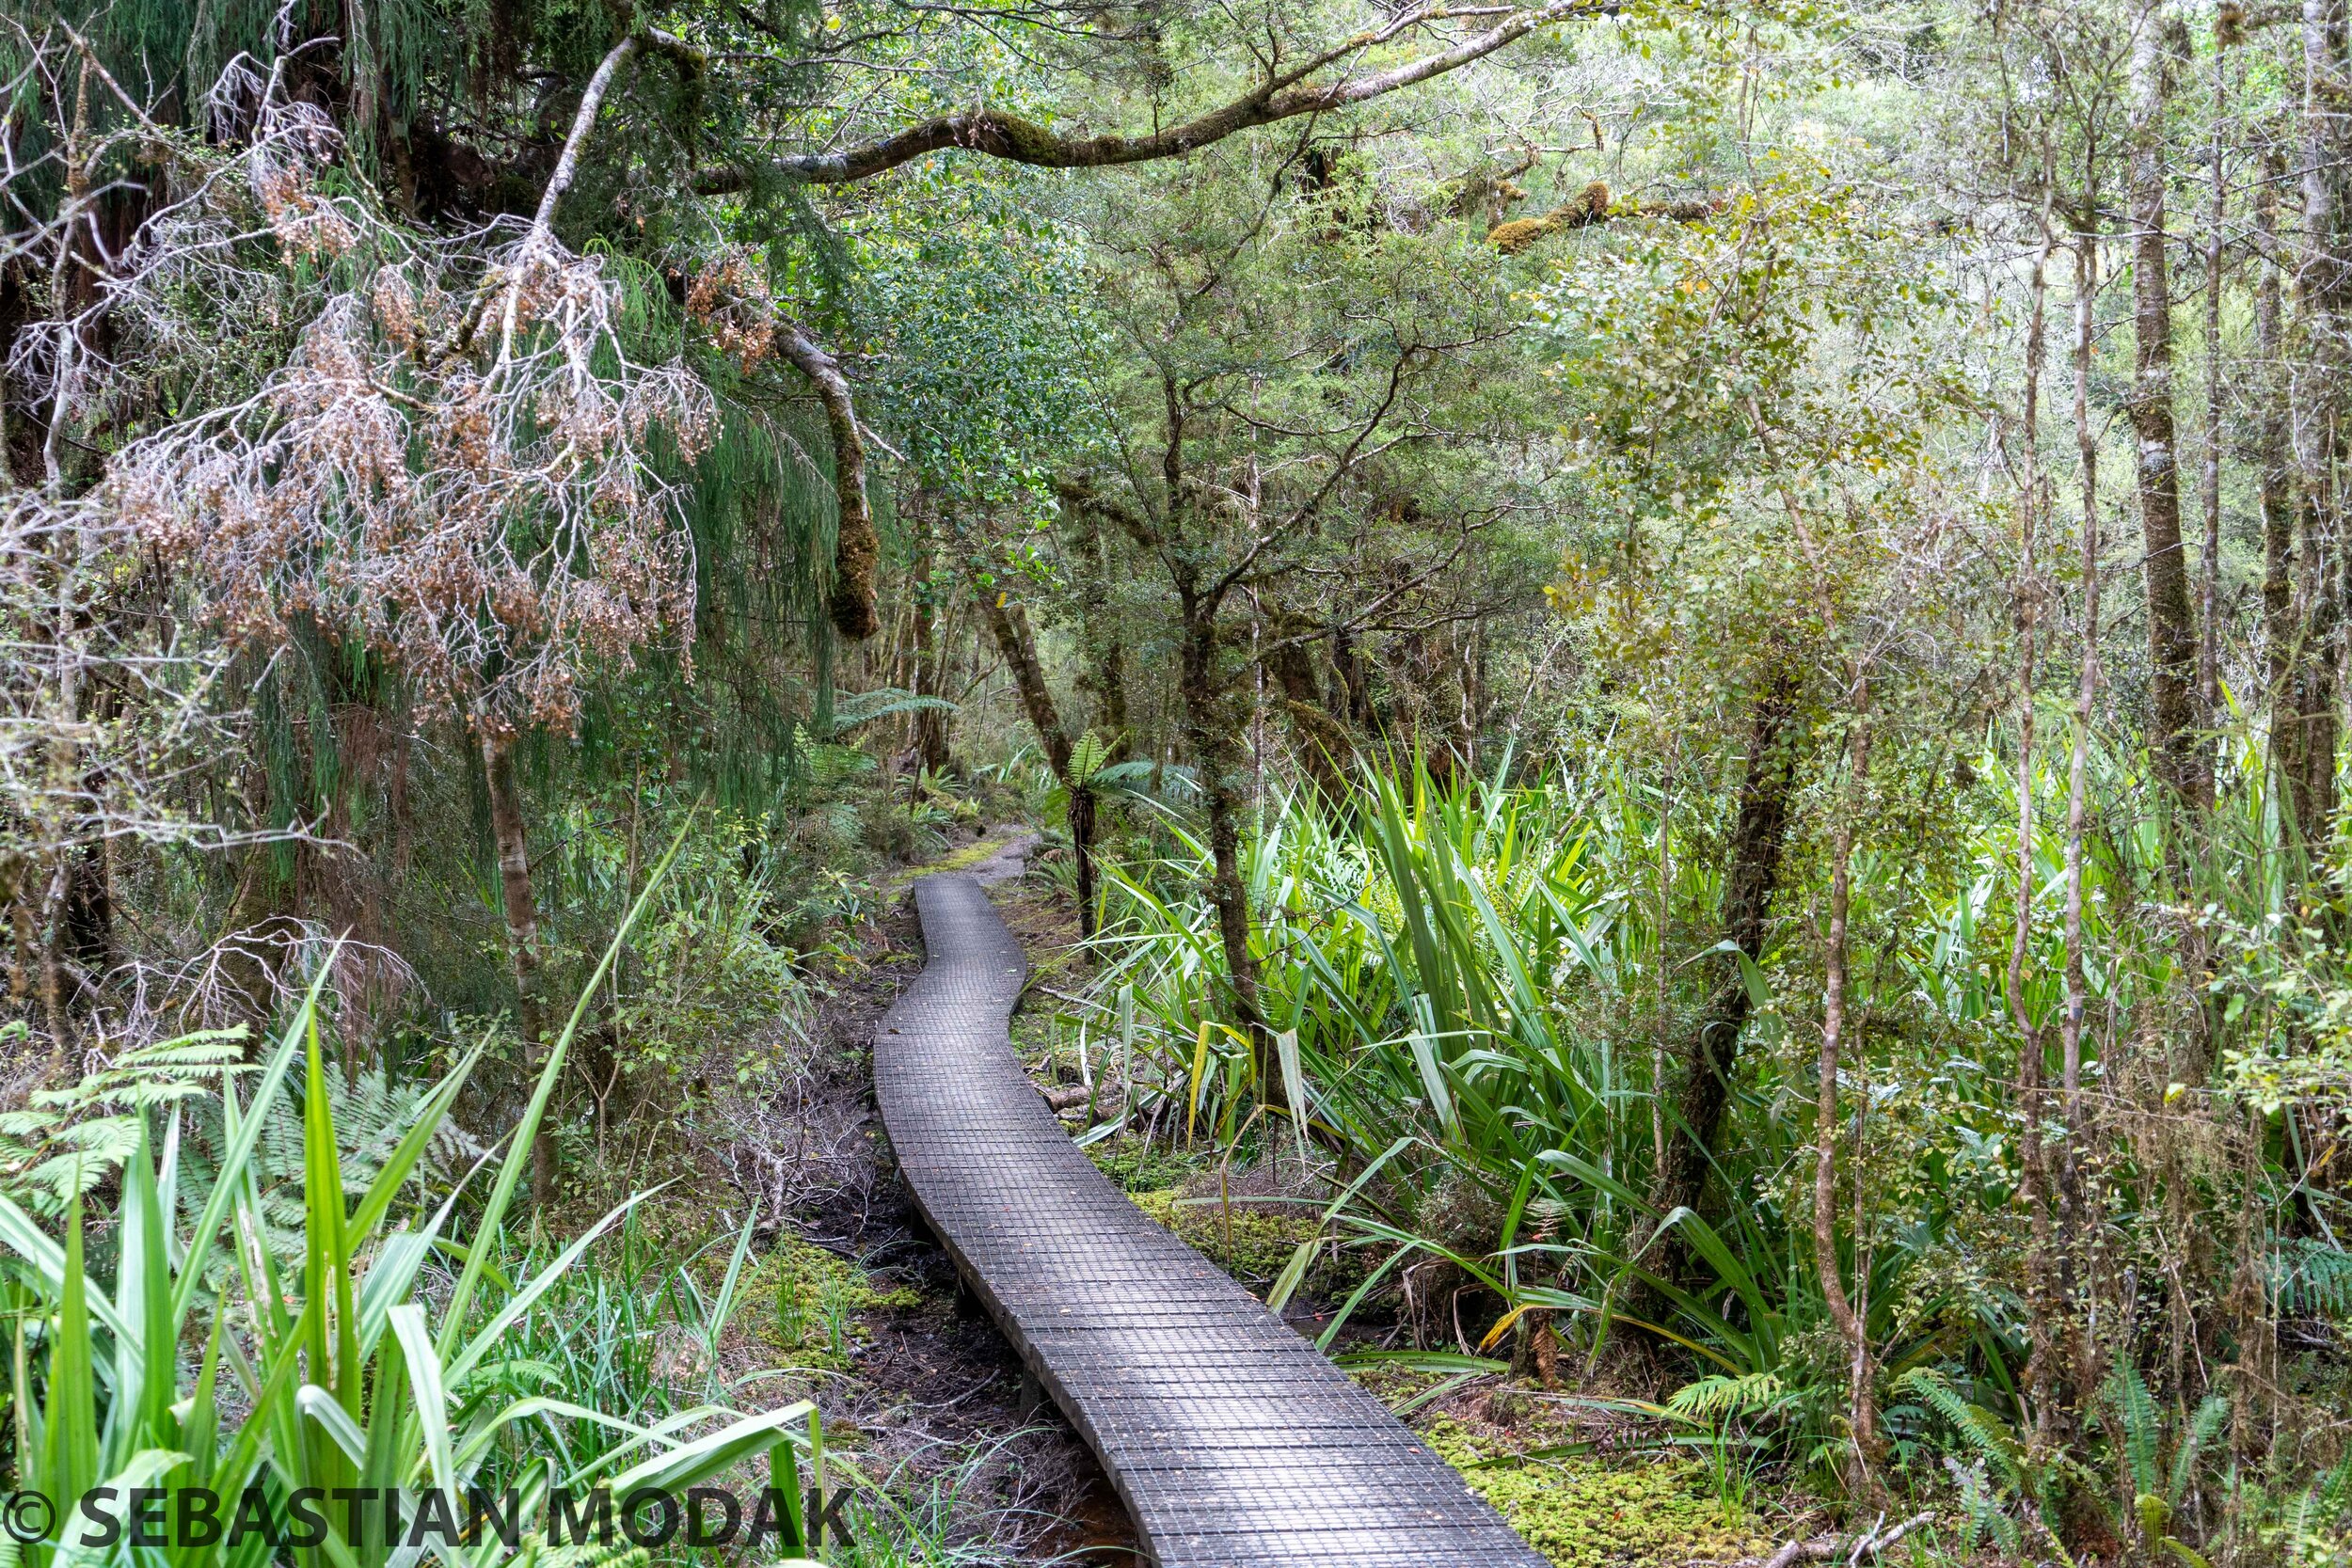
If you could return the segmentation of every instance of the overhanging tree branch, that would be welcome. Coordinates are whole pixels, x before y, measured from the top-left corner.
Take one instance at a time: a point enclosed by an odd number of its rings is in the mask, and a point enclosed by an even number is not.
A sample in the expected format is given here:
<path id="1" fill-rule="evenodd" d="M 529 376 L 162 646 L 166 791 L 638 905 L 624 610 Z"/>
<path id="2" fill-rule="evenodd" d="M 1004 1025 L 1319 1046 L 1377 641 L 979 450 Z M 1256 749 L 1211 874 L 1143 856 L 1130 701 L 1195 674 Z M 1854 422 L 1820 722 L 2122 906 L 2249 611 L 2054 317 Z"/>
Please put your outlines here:
<path id="1" fill-rule="evenodd" d="M 1032 119 L 986 107 L 938 118 L 844 150 L 783 157 L 769 166 L 773 178 L 795 183 L 845 183 L 866 179 L 937 150 L 961 150 L 1041 167 L 1105 167 L 1180 156 L 1254 127 L 1302 116 L 1330 112 L 1433 79 L 1502 49 L 1541 27 L 1579 17 L 1614 13 L 1617 0 L 1551 0 L 1544 5 L 1514 11 L 1502 22 L 1447 49 L 1381 71 L 1324 82 L 1310 80 L 1331 67 L 1452 13 L 1443 6 L 1416 9 L 1375 30 L 1367 31 L 1260 83 L 1246 94 L 1191 119 L 1144 135 L 1065 136 Z M 706 195 L 739 189 L 752 182 L 750 170 L 724 167 L 698 175 L 695 187 Z"/>
<path id="2" fill-rule="evenodd" d="M 850 386 L 836 360 L 795 323 L 780 320 L 775 341 L 781 353 L 811 382 L 824 409 L 834 451 L 837 512 L 834 578 L 829 610 L 836 630 L 847 639 L 861 640 L 872 635 L 879 626 L 874 582 L 879 548 L 865 485 L 865 446 Z"/>

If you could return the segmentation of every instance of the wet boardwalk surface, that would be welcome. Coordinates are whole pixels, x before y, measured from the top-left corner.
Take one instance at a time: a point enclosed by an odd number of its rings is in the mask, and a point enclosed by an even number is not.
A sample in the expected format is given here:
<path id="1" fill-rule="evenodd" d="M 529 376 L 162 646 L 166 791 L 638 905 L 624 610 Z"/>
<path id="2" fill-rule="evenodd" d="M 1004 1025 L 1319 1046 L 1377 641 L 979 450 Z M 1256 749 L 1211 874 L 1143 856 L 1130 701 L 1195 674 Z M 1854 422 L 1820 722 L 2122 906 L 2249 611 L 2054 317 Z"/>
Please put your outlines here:
<path id="1" fill-rule="evenodd" d="M 1027 974 L 1025 957 L 973 877 L 941 874 L 915 884 L 930 961 L 882 1023 L 874 1052 L 878 1103 L 914 1201 L 1025 1364 L 1104 1464 L 1159 1568 L 1222 1568 L 1293 1564 L 1334 1568 L 1545 1568 L 1545 1561 L 1386 1409 L 1220 1271 L 1142 1214 L 1073 1144 L 1013 1057 L 1006 1024 Z"/>

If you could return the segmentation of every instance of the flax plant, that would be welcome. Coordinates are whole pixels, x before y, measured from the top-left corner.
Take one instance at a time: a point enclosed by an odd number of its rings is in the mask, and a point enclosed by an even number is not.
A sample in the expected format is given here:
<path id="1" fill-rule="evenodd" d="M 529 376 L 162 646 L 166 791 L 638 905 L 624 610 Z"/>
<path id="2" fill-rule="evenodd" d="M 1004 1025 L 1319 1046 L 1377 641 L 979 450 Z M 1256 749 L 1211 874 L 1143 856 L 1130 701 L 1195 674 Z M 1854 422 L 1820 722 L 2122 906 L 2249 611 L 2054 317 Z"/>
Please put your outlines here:
<path id="1" fill-rule="evenodd" d="M 319 1014 L 324 968 L 243 1098 L 231 1081 L 222 1090 L 226 1148 L 208 1192 L 183 1191 L 177 1119 L 128 1161 L 109 1225 L 119 1253 L 111 1292 L 94 1274 L 82 1199 L 70 1205 L 62 1243 L 0 1196 L 0 1240 L 14 1260 L 10 1460 L 18 1488 L 50 1499 L 51 1528 L 24 1550 L 30 1568 L 101 1560 L 259 1565 L 276 1554 L 265 1531 L 199 1545 L 183 1529 L 169 1545 L 90 1547 L 76 1501 L 98 1487 L 158 1489 L 167 1522 L 217 1497 L 224 1528 L 252 1488 L 283 1525 L 288 1498 L 299 1488 L 398 1490 L 404 1520 L 461 1525 L 469 1519 L 469 1487 L 513 1485 L 530 1521 L 553 1487 L 680 1490 L 769 1453 L 780 1478 L 799 1470 L 791 1450 L 814 1443 L 805 1401 L 751 1415 L 706 1402 L 646 1424 L 549 1395 L 511 1398 L 495 1370 L 509 1333 L 640 1200 L 618 1206 L 533 1274 L 509 1280 L 496 1271 L 515 1196 L 587 1002 L 677 849 L 672 846 L 554 1044 L 463 1243 L 453 1235 L 463 1186 L 429 1210 L 415 1206 L 410 1179 L 483 1053 L 477 1047 L 435 1086 L 415 1122 L 362 1191 L 343 1180 Z M 529 1535 L 515 1548 L 495 1529 L 470 1529 L 462 1543 L 419 1527 L 390 1537 L 378 1512 L 326 1507 L 324 1541 L 296 1554 L 312 1568 L 406 1568 L 428 1554 L 470 1568 L 533 1557 L 543 1544 Z M 282 1259 L 266 1245 L 257 1153 L 264 1123 L 300 1070 L 307 1212 L 298 1259 Z M 511 1462 L 535 1428 L 594 1433 L 578 1460 Z M 460 1265 L 444 1299 L 426 1299 L 427 1264 L 444 1258 Z M 232 1261 L 224 1290 L 207 1285 L 224 1250 Z"/>

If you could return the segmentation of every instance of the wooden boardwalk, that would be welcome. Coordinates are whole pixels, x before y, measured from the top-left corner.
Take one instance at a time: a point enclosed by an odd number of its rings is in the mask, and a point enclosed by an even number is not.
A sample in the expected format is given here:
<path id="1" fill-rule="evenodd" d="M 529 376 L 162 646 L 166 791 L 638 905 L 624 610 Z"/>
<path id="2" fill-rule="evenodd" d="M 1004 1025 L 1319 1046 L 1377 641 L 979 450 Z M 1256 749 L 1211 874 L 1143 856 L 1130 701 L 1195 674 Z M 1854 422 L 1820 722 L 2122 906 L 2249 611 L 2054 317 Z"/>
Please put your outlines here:
<path id="1" fill-rule="evenodd" d="M 939 874 L 914 885 L 930 961 L 880 1027 L 874 1067 L 880 1110 L 914 1198 L 968 1282 L 1044 1388 L 1102 1461 L 1158 1568 L 1546 1568 L 1546 1563 L 1389 1411 L 1220 1271 L 1145 1216 L 1076 1148 L 1024 1073 L 1009 1046 L 1007 1022 L 1027 976 L 1026 958 L 972 876 Z"/>

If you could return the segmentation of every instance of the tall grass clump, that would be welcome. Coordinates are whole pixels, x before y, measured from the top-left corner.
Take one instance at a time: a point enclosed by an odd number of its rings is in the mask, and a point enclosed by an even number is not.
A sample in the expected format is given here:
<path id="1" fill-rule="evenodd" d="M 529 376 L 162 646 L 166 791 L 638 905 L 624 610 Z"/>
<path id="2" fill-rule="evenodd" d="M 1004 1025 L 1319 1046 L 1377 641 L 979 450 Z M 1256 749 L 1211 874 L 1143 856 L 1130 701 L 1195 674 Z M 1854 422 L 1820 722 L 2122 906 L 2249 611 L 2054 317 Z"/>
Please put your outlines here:
<path id="1" fill-rule="evenodd" d="M 1264 1023 L 1299 1064 L 1303 1126 L 1283 1129 L 1289 1097 L 1266 1082 L 1232 1002 L 1199 843 L 1178 823 L 1166 856 L 1113 869 L 1093 1000 L 1100 1026 L 1136 1064 L 1131 1109 L 1145 1136 L 1306 1165 L 1333 1232 L 1313 1244 L 1366 1248 L 1373 1292 L 1392 1285 L 1401 1328 L 1447 1352 L 1486 1354 L 1551 1335 L 1569 1368 L 1592 1369 L 1613 1342 L 1661 1344 L 1693 1380 L 1651 1412 L 1684 1442 L 1753 1445 L 1835 1481 L 1844 1433 L 1846 1363 L 1813 1250 L 1812 1049 L 1821 999 L 1817 931 L 1792 891 L 1753 961 L 1719 938 L 1721 888 L 1707 821 L 1678 819 L 1628 769 L 1436 784 L 1424 770 L 1368 776 L 1337 806 L 1302 795 L 1272 803 L 1245 857 Z M 1996 826 L 1965 832 L 1935 864 L 1892 842 L 1868 843 L 1854 854 L 1852 1014 L 1868 1019 L 1873 1046 L 1848 1069 L 1852 1180 L 1871 1196 L 1837 1227 L 1837 1263 L 1873 1347 L 1899 1463 L 1948 1439 L 1947 1423 L 1901 1380 L 1923 1368 L 2012 1424 L 2026 1419 L 2020 1387 L 2030 1334 L 2011 1267 L 2017 1037 L 2004 984 L 2014 841 Z M 1652 1181 L 1675 1123 L 1673 1086 L 1708 987 L 1729 974 L 1753 1004 L 1705 1211 L 1658 1209 Z M 2120 811 L 2086 866 L 2089 1005 L 2123 1014 L 2170 983 L 2171 956 L 2126 918 L 2161 847 Z M 2058 1007 L 2065 777 L 2042 772 L 2026 1008 L 2045 1020 Z M 2100 752 L 2093 782 L 2130 800 L 2131 760 Z M 1981 786 L 1995 797 L 2015 786 L 1988 757 Z M 1664 1306 L 1656 1321 L 1622 1315 L 1643 1298 Z M 2249 876 L 2236 896 L 2258 907 L 2265 884 Z M 1682 1263 L 1666 1267 L 1664 1236 L 1679 1238 Z M 2125 1164 L 2113 1180 L 2150 1181 Z"/>
<path id="2" fill-rule="evenodd" d="M 199 1492 L 234 1502 L 257 1488 L 282 1522 L 287 1499 L 300 1488 L 398 1488 L 405 1516 L 469 1520 L 469 1487 L 516 1488 L 529 1520 L 551 1486 L 684 1489 L 763 1454 L 789 1474 L 813 1442 L 805 1402 L 747 1416 L 709 1402 L 642 1420 L 582 1402 L 563 1386 L 520 1393 L 509 1375 L 509 1335 L 637 1202 L 623 1203 L 527 1275 L 501 1272 L 515 1196 L 589 996 L 574 1009 L 503 1151 L 435 1203 L 418 1190 L 420 1164 L 483 1053 L 479 1047 L 432 1087 L 408 1128 L 363 1182 L 349 1181 L 335 1131 L 335 1085 L 321 1025 L 323 973 L 243 1093 L 230 1073 L 220 1087 L 221 1146 L 202 1183 L 192 1179 L 177 1113 L 154 1130 L 142 1120 L 102 1223 L 92 1224 L 96 1193 L 67 1201 L 60 1240 L 16 1202 L 0 1196 L 0 1243 L 8 1251 L 13 1417 L 7 1444 L 15 1486 L 53 1500 L 54 1526 L 24 1550 L 33 1565 L 110 1557 L 178 1563 L 262 1563 L 275 1554 L 262 1531 L 230 1544 L 93 1548 L 74 1544 L 87 1528 L 73 1503 L 95 1487 L 155 1489 L 167 1520 Z M 288 1085 L 299 1084 L 304 1219 L 285 1254 L 275 1246 L 258 1151 L 272 1116 L 290 1113 Z M 378 1511 L 325 1508 L 325 1540 L 301 1555 L 325 1568 L 369 1568 L 417 1561 L 422 1549 L 388 1536 Z M 533 1539 L 510 1548 L 493 1528 L 440 1552 L 477 1568 L 542 1550 Z M 617 940 L 587 988 L 602 982 Z"/>

